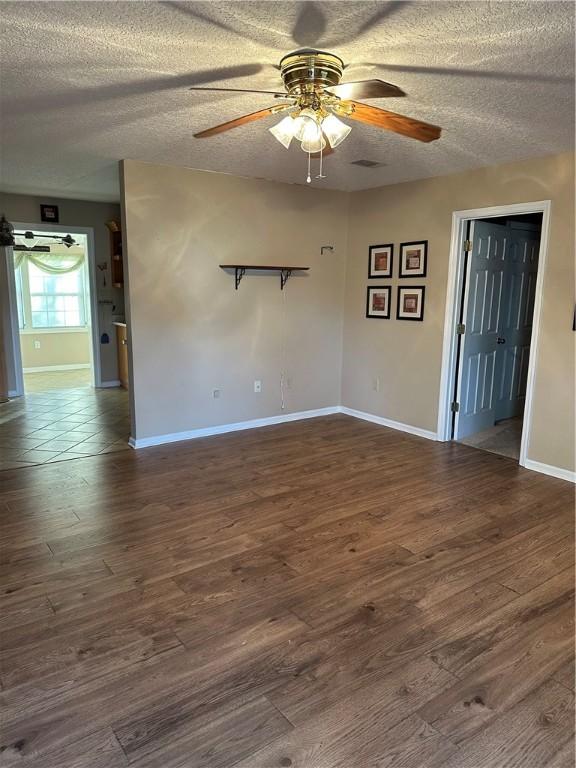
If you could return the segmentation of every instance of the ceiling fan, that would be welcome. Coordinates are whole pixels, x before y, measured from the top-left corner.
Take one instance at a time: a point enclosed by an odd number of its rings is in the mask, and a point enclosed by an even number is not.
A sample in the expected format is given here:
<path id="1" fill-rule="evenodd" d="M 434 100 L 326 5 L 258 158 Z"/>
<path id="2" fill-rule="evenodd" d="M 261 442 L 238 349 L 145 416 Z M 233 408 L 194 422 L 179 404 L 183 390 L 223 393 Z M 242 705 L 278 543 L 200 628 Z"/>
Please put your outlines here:
<path id="1" fill-rule="evenodd" d="M 300 49 L 281 58 L 279 67 L 285 91 L 278 91 L 209 87 L 191 87 L 195 91 L 235 92 L 269 94 L 284 102 L 240 117 L 194 134 L 194 138 L 207 138 L 274 114 L 288 112 L 281 121 L 268 130 L 288 149 L 293 139 L 300 141 L 302 150 L 308 153 L 308 171 L 307 182 L 310 183 L 310 157 L 320 157 L 320 174 L 315 178 L 322 178 L 322 156 L 331 153 L 350 133 L 351 127 L 338 118 L 351 119 L 400 134 L 424 142 L 432 142 L 442 135 L 439 127 L 355 100 L 406 96 L 404 92 L 396 86 L 378 79 L 341 83 L 344 67 L 344 61 L 334 54 L 313 49 Z"/>

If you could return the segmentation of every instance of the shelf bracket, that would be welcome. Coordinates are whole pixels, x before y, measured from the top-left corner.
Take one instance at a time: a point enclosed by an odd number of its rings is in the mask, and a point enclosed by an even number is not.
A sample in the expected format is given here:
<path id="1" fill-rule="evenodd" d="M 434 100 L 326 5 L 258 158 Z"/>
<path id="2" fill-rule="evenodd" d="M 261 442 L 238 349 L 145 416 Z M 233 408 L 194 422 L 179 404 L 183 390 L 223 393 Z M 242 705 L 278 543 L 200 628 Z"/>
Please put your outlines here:
<path id="1" fill-rule="evenodd" d="M 284 270 L 283 268 L 280 272 L 280 276 L 281 290 L 283 290 L 286 283 L 288 279 L 291 275 L 292 274 L 292 270 L 288 269 Z"/>
<path id="2" fill-rule="evenodd" d="M 241 267 L 235 267 L 235 289 L 238 290 L 239 285 L 245 273 L 245 268 Z"/>

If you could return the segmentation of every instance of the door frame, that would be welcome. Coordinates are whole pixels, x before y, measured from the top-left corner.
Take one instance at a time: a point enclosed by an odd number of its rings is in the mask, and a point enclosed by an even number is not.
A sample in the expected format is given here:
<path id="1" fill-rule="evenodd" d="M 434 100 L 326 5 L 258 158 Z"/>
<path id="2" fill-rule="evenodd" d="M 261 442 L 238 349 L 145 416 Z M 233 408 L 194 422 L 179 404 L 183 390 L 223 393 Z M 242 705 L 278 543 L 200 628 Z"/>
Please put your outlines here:
<path id="1" fill-rule="evenodd" d="M 92 371 L 93 385 L 96 389 L 101 386 L 100 342 L 95 253 L 94 229 L 90 227 L 43 223 L 34 223 L 12 222 L 15 230 L 29 230 L 35 232 L 76 233 L 86 236 L 89 290 L 90 300 L 90 318 Z M 12 313 L 12 337 L 14 347 L 18 349 L 18 355 L 15 361 L 17 367 L 16 378 L 18 389 L 14 396 L 24 396 L 23 372 L 20 352 L 20 345 L 18 321 L 14 321 L 14 313 Z M 15 274 L 13 267 L 9 272 L 9 291 L 12 296 L 16 296 Z"/>
<path id="2" fill-rule="evenodd" d="M 532 423 L 532 403 L 540 330 L 544 277 L 548 244 L 551 200 L 532 202 L 456 211 L 452 215 L 452 227 L 449 259 L 442 356 L 437 432 L 437 439 L 441 441 L 450 441 L 452 437 L 451 405 L 453 398 L 456 363 L 457 338 L 456 329 L 463 287 L 464 248 L 468 223 L 473 220 L 523 214 L 538 213 L 542 214 L 538 268 L 536 285 L 524 415 L 520 452 L 519 464 L 525 467 Z"/>

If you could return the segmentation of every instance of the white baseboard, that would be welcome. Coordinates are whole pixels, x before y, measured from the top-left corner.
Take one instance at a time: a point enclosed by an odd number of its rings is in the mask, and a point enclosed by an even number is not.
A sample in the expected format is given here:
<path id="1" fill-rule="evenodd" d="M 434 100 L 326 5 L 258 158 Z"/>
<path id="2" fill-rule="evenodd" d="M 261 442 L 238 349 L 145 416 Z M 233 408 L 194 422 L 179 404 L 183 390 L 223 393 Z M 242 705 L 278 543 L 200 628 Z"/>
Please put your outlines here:
<path id="1" fill-rule="evenodd" d="M 118 387 L 122 386 L 120 380 L 111 380 L 109 381 L 104 381 L 99 384 L 97 388 L 104 388 Z"/>
<path id="2" fill-rule="evenodd" d="M 336 406 L 319 409 L 299 412 L 235 423 L 139 439 L 129 438 L 129 444 L 132 448 L 137 449 L 193 439 L 289 422 L 340 413 L 430 440 L 438 440 L 437 433 L 368 413 L 342 406 Z M 576 472 L 527 459 L 524 468 L 576 483 Z M 101 386 L 115 386 L 115 382 L 106 382 Z"/>
<path id="3" fill-rule="evenodd" d="M 64 371 L 86 369 L 90 369 L 91 367 L 90 362 L 85 364 L 71 364 L 55 365 L 45 366 L 29 367 L 23 368 L 23 373 L 34 373 L 47 372 Z"/>
<path id="4" fill-rule="evenodd" d="M 554 477 L 574 483 L 576 483 L 576 472 L 562 468 L 532 460 L 526 459 L 523 466 L 527 469 L 545 474 Z"/>
<path id="5" fill-rule="evenodd" d="M 387 427 L 428 439 L 437 440 L 437 433 L 417 427 L 388 419 L 383 417 L 342 406 L 339 411 L 350 416 L 375 423 L 379 425 Z"/>
<path id="6" fill-rule="evenodd" d="M 297 412 L 247 421 L 210 427 L 175 433 L 136 439 L 130 436 L 129 445 L 137 449 L 221 434 L 279 424 L 294 421 L 330 415 L 338 413 L 342 410 L 337 406 L 312 410 Z"/>

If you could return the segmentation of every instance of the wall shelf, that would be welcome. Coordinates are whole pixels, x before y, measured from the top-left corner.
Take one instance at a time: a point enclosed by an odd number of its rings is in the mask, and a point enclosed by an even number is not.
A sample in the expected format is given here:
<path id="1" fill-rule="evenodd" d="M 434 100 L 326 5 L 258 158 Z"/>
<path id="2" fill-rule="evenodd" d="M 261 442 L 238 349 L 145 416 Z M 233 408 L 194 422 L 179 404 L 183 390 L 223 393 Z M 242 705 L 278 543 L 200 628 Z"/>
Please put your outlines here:
<path id="1" fill-rule="evenodd" d="M 240 283 L 247 270 L 256 271 L 275 271 L 280 273 L 280 286 L 282 291 L 288 279 L 294 271 L 308 271 L 311 267 L 293 266 L 282 266 L 233 264 L 221 264 L 220 267 L 224 270 L 234 270 L 235 276 L 235 288 L 237 290 Z"/>

